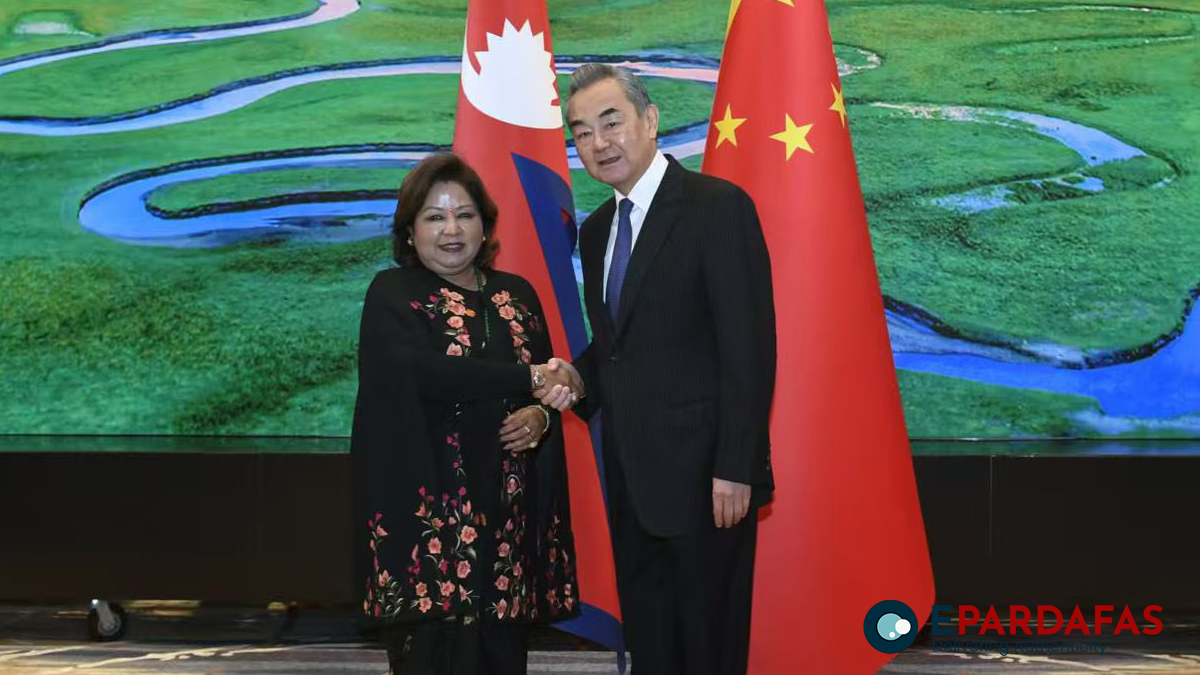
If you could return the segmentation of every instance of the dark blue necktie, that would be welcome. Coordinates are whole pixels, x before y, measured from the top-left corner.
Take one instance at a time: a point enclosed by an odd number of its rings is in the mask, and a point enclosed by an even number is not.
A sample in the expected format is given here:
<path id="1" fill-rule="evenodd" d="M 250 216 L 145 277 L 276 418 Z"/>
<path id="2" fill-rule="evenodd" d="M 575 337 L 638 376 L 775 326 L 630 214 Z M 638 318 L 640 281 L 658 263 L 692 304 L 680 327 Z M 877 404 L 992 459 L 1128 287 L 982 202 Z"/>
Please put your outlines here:
<path id="1" fill-rule="evenodd" d="M 618 314 L 621 291 L 631 253 L 632 243 L 632 227 L 630 217 L 634 202 L 626 198 L 621 200 L 618 205 L 619 214 L 616 238 L 611 259 L 607 283 L 606 304 L 614 324 Z"/>

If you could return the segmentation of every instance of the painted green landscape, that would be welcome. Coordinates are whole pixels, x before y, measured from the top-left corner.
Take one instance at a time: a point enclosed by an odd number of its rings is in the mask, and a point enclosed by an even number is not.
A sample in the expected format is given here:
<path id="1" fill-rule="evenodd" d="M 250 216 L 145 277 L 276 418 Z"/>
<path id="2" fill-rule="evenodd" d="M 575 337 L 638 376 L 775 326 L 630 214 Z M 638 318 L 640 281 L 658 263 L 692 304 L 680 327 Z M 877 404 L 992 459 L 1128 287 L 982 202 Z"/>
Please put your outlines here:
<path id="1" fill-rule="evenodd" d="M 413 160 L 452 139 L 466 0 L 227 0 L 145 3 L 126 0 L 0 0 L 0 349 L 0 434 L 93 434 L 346 435 L 354 396 L 357 321 L 367 282 L 389 263 L 386 206 Z M 1200 435 L 1200 332 L 1190 320 L 1200 282 L 1200 1 L 1086 4 L 1001 0 L 936 4 L 829 0 L 830 16 L 910 433 L 915 438 L 1172 437 Z M 554 49 L 560 65 L 587 54 L 636 64 L 662 110 L 666 151 L 704 130 L 728 7 L 724 2 L 550 0 Z M 612 192 L 573 169 L 577 211 L 587 213 Z"/>

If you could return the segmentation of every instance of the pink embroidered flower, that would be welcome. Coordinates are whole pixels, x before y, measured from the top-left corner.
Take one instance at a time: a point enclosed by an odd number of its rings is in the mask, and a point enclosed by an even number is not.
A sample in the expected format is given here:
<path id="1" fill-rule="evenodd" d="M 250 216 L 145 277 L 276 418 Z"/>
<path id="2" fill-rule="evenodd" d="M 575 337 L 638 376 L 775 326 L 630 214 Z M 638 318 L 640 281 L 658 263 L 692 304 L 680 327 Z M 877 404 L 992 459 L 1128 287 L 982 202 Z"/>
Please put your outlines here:
<path id="1" fill-rule="evenodd" d="M 506 615 L 508 608 L 508 604 L 505 599 L 501 599 L 496 605 L 497 617 L 502 617 Z"/>
<path id="2" fill-rule="evenodd" d="M 442 609 L 445 611 L 449 611 L 451 608 L 451 600 L 447 599 L 443 601 L 442 605 Z"/>
<path id="3" fill-rule="evenodd" d="M 428 551 L 432 554 L 440 554 L 442 547 L 440 539 L 436 537 L 432 537 L 429 541 L 427 545 Z"/>
<path id="4" fill-rule="evenodd" d="M 430 521 L 432 526 L 436 529 L 440 529 L 444 523 L 440 518 L 435 517 Z"/>
<path id="5" fill-rule="evenodd" d="M 525 343 L 525 339 L 519 335 L 513 335 L 513 347 L 521 347 Z"/>
<path id="6" fill-rule="evenodd" d="M 512 320 L 516 317 L 516 312 L 514 308 L 510 305 L 506 305 L 500 306 L 498 312 L 502 319 L 507 320 Z"/>
<path id="7" fill-rule="evenodd" d="M 418 559 L 419 551 L 419 544 L 415 544 L 411 555 L 411 559 L 415 561 Z"/>
<path id="8" fill-rule="evenodd" d="M 425 597 L 428 592 L 428 588 L 425 582 L 421 582 L 415 585 L 415 591 L 418 597 Z"/>
<path id="9" fill-rule="evenodd" d="M 447 319 L 447 324 L 451 327 L 456 329 L 461 328 L 464 324 L 464 320 L 459 316 L 452 316 Z"/>
<path id="10" fill-rule="evenodd" d="M 506 575 L 502 575 L 496 579 L 495 584 L 496 588 L 501 591 L 508 591 L 510 579 Z"/>
<path id="11" fill-rule="evenodd" d="M 454 583 L 449 581 L 440 583 L 439 590 L 442 597 L 450 597 L 454 592 L 456 587 Z"/>
<path id="12" fill-rule="evenodd" d="M 421 598 L 418 604 L 419 609 L 422 613 L 426 613 L 431 609 L 432 605 L 432 601 L 429 597 Z"/>
<path id="13" fill-rule="evenodd" d="M 390 575 L 387 570 L 383 570 L 378 577 L 378 585 L 381 587 L 385 587 L 390 579 Z"/>
<path id="14" fill-rule="evenodd" d="M 493 303 L 497 305 L 504 305 L 510 302 L 511 297 L 506 289 L 505 291 L 501 291 L 493 295 L 492 298 Z"/>
<path id="15" fill-rule="evenodd" d="M 463 526 L 461 533 L 461 539 L 464 544 L 470 544 L 476 540 L 477 536 L 476 530 L 470 526 Z"/>
<path id="16" fill-rule="evenodd" d="M 531 363 L 532 358 L 531 354 L 528 349 L 522 347 L 520 351 L 522 363 L 528 364 Z"/>
<path id="17" fill-rule="evenodd" d="M 466 516 L 470 515 L 471 511 L 471 505 L 470 501 L 464 501 L 462 507 L 462 515 Z"/>
<path id="18" fill-rule="evenodd" d="M 363 607 L 364 611 L 365 612 L 369 611 L 370 601 L 366 599 L 364 599 Z"/>
<path id="19" fill-rule="evenodd" d="M 427 514 L 426 508 L 424 503 L 422 502 L 417 512 L 415 512 L 415 515 L 420 518 L 424 518 Z"/>
<path id="20" fill-rule="evenodd" d="M 376 535 L 381 538 L 388 536 L 387 531 L 383 529 L 381 525 L 377 525 L 375 531 Z"/>
<path id="21" fill-rule="evenodd" d="M 375 605 L 373 613 L 375 617 L 379 617 L 381 613 L 381 608 L 379 605 Z"/>
<path id="22" fill-rule="evenodd" d="M 556 562 L 557 556 L 557 549 L 552 547 L 548 551 L 548 559 L 550 563 Z"/>
<path id="23" fill-rule="evenodd" d="M 498 546 L 497 553 L 501 558 L 506 558 L 509 554 L 511 549 L 510 545 L 506 542 L 503 542 Z"/>
<path id="24" fill-rule="evenodd" d="M 510 532 L 513 530 L 514 524 L 513 522 L 510 518 L 506 523 L 504 528 L 506 532 Z"/>
<path id="25" fill-rule="evenodd" d="M 510 321 L 509 325 L 511 333 L 518 334 L 524 333 L 524 329 L 519 322 L 515 321 Z"/>
<path id="26" fill-rule="evenodd" d="M 471 568 L 469 562 L 464 560 L 459 562 L 456 569 L 456 574 L 459 579 L 465 579 L 469 575 Z"/>
<path id="27" fill-rule="evenodd" d="M 470 338 L 467 333 L 461 333 L 455 336 L 455 338 L 460 344 L 467 346 L 471 346 Z"/>
<path id="28" fill-rule="evenodd" d="M 455 343 L 451 343 L 446 350 L 446 354 L 452 356 L 462 356 L 463 352 L 462 348 L 459 344 Z"/>
<path id="29" fill-rule="evenodd" d="M 515 493 L 518 487 L 517 481 L 513 478 L 510 477 L 507 482 L 507 492 L 510 496 Z"/>
<path id="30" fill-rule="evenodd" d="M 444 575 L 447 573 L 449 566 L 449 562 L 444 559 L 438 565 L 439 572 Z"/>
<path id="31" fill-rule="evenodd" d="M 447 303 L 446 308 L 451 313 L 460 316 L 466 314 L 466 307 L 460 302 L 452 301 Z"/>
<path id="32" fill-rule="evenodd" d="M 466 589 L 463 585 L 459 587 L 461 601 L 466 602 L 468 601 L 468 594 Z"/>
<path id="33" fill-rule="evenodd" d="M 512 603 L 510 611 L 509 616 L 513 618 L 517 617 L 519 613 L 520 599 L 519 597 L 514 597 Z"/>
<path id="34" fill-rule="evenodd" d="M 458 522 L 457 519 L 453 517 L 449 517 L 447 521 L 448 525 L 454 526 L 452 525 L 454 525 Z"/>
<path id="35" fill-rule="evenodd" d="M 446 289 L 442 289 L 445 295 L 452 300 L 461 302 L 465 297 L 459 293 L 455 291 L 449 291 Z"/>
<path id="36" fill-rule="evenodd" d="M 369 542 L 369 546 L 370 550 L 374 551 L 376 550 L 376 546 L 374 538 Z"/>
<path id="37" fill-rule="evenodd" d="M 417 301 L 411 301 L 410 306 L 414 309 L 419 309 L 421 308 L 421 304 Z"/>
<path id="38" fill-rule="evenodd" d="M 572 597 L 568 597 L 564 599 L 563 605 L 566 609 L 570 610 L 573 606 L 575 602 Z"/>
<path id="39" fill-rule="evenodd" d="M 522 570 L 521 565 L 518 561 L 518 563 L 514 564 L 512 571 L 514 578 L 520 578 L 522 575 Z"/>

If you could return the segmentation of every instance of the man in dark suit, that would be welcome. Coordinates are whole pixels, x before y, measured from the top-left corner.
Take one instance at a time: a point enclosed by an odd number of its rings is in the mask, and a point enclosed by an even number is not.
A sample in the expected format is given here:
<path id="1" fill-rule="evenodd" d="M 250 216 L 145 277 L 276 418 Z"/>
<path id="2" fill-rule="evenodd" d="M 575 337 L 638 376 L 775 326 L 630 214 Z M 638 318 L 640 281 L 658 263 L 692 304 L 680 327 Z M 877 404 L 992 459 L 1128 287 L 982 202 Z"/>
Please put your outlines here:
<path id="1" fill-rule="evenodd" d="M 658 114 L 639 79 L 627 70 L 590 63 L 574 71 L 566 117 L 580 157 L 591 176 L 613 187 L 615 194 L 583 223 L 579 239 L 586 307 L 594 338 L 573 366 L 580 381 L 574 394 L 560 387 L 546 392 L 544 401 L 561 409 L 575 403 L 581 417 L 601 412 L 605 479 L 621 606 L 636 675 L 744 674 L 747 663 L 757 508 L 768 501 L 773 486 L 769 458 L 768 420 L 775 372 L 775 327 L 769 256 L 753 202 L 743 190 L 726 181 L 687 170 L 657 149 Z"/>

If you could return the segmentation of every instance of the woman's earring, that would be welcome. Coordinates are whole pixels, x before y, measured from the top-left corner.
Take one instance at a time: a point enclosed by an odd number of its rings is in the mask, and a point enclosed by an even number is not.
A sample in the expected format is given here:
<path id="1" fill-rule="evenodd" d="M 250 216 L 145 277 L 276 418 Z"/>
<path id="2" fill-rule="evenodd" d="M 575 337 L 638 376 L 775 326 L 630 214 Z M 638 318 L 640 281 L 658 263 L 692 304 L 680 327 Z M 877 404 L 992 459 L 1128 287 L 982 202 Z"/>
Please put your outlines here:
<path id="1" fill-rule="evenodd" d="M 411 237 L 407 239 L 407 244 L 411 246 L 413 245 L 413 241 Z"/>

